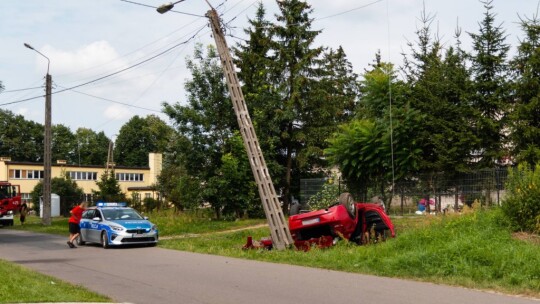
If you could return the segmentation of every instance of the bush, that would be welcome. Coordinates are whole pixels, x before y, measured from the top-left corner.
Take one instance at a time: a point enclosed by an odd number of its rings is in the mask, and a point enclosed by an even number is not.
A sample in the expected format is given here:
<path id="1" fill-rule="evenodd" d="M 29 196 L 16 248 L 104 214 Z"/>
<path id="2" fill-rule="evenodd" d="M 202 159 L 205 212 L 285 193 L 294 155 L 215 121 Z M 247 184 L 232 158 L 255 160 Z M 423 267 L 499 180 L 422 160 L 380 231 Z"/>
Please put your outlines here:
<path id="1" fill-rule="evenodd" d="M 504 213 L 510 220 L 514 229 L 530 232 L 540 232 L 540 165 L 536 165 L 534 169 L 526 165 L 521 165 L 516 168 L 510 170 L 506 186 L 507 194 L 505 198 L 502 202 L 502 209 Z"/>
<path id="2" fill-rule="evenodd" d="M 309 198 L 307 203 L 311 210 L 317 210 L 327 208 L 332 205 L 338 202 L 340 194 L 340 186 L 332 182 L 332 178 L 329 183 L 325 183 L 320 191 L 314 195 Z"/>

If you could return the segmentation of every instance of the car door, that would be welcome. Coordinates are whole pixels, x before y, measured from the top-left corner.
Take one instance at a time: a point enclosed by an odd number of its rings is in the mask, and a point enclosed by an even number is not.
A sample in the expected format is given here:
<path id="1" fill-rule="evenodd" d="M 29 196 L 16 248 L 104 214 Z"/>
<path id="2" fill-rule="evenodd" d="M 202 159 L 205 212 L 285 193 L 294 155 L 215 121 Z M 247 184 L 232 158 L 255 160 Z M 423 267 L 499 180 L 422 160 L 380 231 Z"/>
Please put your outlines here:
<path id="1" fill-rule="evenodd" d="M 89 231 L 89 241 L 97 243 L 100 243 L 101 239 L 100 240 L 101 234 L 103 217 L 99 209 L 95 209 L 90 223 L 91 228 Z"/>
<path id="2" fill-rule="evenodd" d="M 88 240 L 88 234 L 90 227 L 90 223 L 94 213 L 94 210 L 90 209 L 91 210 L 84 210 L 80 224 L 81 235 L 84 241 Z"/>

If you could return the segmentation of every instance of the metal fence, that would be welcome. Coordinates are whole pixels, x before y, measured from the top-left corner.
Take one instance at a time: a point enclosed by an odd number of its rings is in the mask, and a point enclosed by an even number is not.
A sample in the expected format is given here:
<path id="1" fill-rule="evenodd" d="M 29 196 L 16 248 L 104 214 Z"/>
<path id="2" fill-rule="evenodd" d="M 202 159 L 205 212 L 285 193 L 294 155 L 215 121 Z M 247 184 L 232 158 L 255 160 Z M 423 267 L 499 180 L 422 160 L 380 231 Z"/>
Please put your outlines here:
<path id="1" fill-rule="evenodd" d="M 392 196 L 391 204 L 385 204 L 391 207 L 393 213 L 402 213 L 414 212 L 417 208 L 420 201 L 433 203 L 427 205 L 428 211 L 439 212 L 459 208 L 464 205 L 470 205 L 476 201 L 484 205 L 500 205 L 505 193 L 505 185 L 508 174 L 508 168 L 483 169 L 475 172 L 461 174 L 450 177 L 443 173 L 415 176 L 405 181 L 395 182 L 393 192 L 390 186 L 386 191 L 387 196 Z M 300 183 L 300 203 L 305 205 L 309 198 L 319 192 L 331 178 L 321 178 L 302 179 Z M 359 193 L 353 193 L 358 201 L 369 201 L 372 196 L 381 194 L 373 191 L 373 185 L 366 185 L 365 190 Z M 336 182 L 340 188 L 345 189 L 346 181 L 339 178 Z"/>

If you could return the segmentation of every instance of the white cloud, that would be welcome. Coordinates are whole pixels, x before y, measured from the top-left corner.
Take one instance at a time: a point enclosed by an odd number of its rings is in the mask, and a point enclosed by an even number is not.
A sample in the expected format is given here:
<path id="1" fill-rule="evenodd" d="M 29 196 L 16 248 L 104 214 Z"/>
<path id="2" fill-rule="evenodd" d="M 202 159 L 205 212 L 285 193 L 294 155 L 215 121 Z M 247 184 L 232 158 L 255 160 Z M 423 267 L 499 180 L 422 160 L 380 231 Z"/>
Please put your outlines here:
<path id="1" fill-rule="evenodd" d="M 123 120 L 133 116 L 133 113 L 128 109 L 124 106 L 118 105 L 110 105 L 105 109 L 104 113 L 103 113 L 106 118 L 112 120 Z"/>
<path id="2" fill-rule="evenodd" d="M 44 46 L 41 52 L 47 54 L 53 64 L 51 64 L 51 74 L 55 74 L 61 76 L 65 74 L 77 73 L 77 74 L 102 66 L 106 64 L 112 67 L 118 67 L 124 64 L 114 59 L 118 58 L 118 54 L 112 46 L 106 41 L 97 41 L 86 45 L 84 45 L 73 51 L 58 49 L 49 45 Z M 40 64 L 42 64 L 43 60 L 39 60 Z"/>
<path id="3" fill-rule="evenodd" d="M 18 115 L 26 116 L 29 111 L 29 109 L 27 108 L 18 108 L 16 112 L 17 116 Z"/>

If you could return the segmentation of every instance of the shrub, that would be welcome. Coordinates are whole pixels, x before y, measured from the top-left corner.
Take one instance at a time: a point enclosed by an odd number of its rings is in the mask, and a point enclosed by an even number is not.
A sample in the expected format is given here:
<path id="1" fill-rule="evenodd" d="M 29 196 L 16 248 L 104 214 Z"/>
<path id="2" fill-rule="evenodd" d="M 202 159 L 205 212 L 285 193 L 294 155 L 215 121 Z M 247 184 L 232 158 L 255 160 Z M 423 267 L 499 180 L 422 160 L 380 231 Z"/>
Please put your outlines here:
<path id="1" fill-rule="evenodd" d="M 339 185 L 333 182 L 334 179 L 330 179 L 329 182 L 325 183 L 320 191 L 314 195 L 309 198 L 307 202 L 311 210 L 317 210 L 327 208 L 332 205 L 338 202 L 339 197 L 340 193 L 340 189 Z M 342 193 L 347 191 L 342 189 Z"/>
<path id="2" fill-rule="evenodd" d="M 510 170 L 506 186 L 507 194 L 502 203 L 502 209 L 504 213 L 510 220 L 514 229 L 537 233 L 540 232 L 540 165 L 536 165 L 534 169 L 526 165 L 519 165 L 518 167 Z"/>

